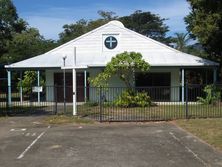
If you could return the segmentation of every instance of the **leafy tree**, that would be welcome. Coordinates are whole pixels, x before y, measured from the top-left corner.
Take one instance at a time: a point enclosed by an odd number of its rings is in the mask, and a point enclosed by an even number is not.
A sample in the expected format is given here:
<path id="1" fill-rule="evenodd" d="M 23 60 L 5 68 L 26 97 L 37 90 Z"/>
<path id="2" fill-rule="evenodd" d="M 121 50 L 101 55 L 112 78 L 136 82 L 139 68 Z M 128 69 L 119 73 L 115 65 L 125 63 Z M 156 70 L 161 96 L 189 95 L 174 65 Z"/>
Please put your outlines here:
<path id="1" fill-rule="evenodd" d="M 211 59 L 216 60 L 220 60 L 221 64 L 222 62 L 222 1 L 220 0 L 186 0 L 190 3 L 191 7 L 191 11 L 189 15 L 185 17 L 185 21 L 187 25 L 187 29 L 191 34 L 192 38 L 197 38 L 204 48 L 209 54 Z"/>
<path id="2" fill-rule="evenodd" d="M 176 49 L 189 54 L 195 55 L 200 57 L 207 58 L 208 55 L 201 44 L 199 43 L 198 42 L 191 45 L 188 45 L 188 43 L 191 39 L 190 35 L 189 37 L 187 32 L 186 34 L 184 33 L 175 33 L 176 37 L 174 37 L 172 38 L 172 42 L 174 45 Z"/>
<path id="3" fill-rule="evenodd" d="M 187 44 L 190 39 L 188 36 L 188 33 L 184 34 L 185 33 L 175 33 L 176 37 L 173 38 L 173 42 L 174 41 L 176 45 L 176 49 L 181 51 L 186 52 L 187 48 Z"/>
<path id="4" fill-rule="evenodd" d="M 84 19 L 82 19 L 73 24 L 63 26 L 64 30 L 63 32 L 59 34 L 60 38 L 59 42 L 64 43 L 92 30 L 107 23 L 112 20 L 118 20 L 122 22 L 126 27 L 146 36 L 150 37 L 154 39 L 165 43 L 168 44 L 172 41 L 170 37 L 166 37 L 166 32 L 168 32 L 168 26 L 165 25 L 164 22 L 167 19 L 163 19 L 156 15 L 149 12 L 136 11 L 136 12 L 128 16 L 120 17 L 116 16 L 115 12 L 109 11 L 98 11 L 100 18 L 95 20 L 90 20 L 88 21 Z"/>
<path id="5" fill-rule="evenodd" d="M 13 38 L 9 41 L 7 42 L 7 46 L 8 52 L 4 54 L 0 60 L 2 61 L 0 62 L 7 62 L 11 63 L 32 57 L 43 53 L 51 49 L 56 45 L 54 42 L 55 41 L 47 40 L 46 40 L 40 35 L 38 30 L 34 28 L 27 28 L 26 30 L 21 32 L 22 33 L 14 33 L 14 34 Z"/>
<path id="6" fill-rule="evenodd" d="M 164 21 L 166 21 L 166 19 L 162 18 L 159 16 L 150 12 L 142 12 L 141 10 L 137 10 L 139 11 L 136 11 L 132 14 L 128 16 L 120 17 L 119 19 L 125 26 L 126 27 L 130 29 L 146 36 L 164 43 L 168 44 L 171 42 L 170 38 L 168 38 L 167 39 L 166 34 L 169 30 L 169 27 L 164 24 Z"/>
<path id="7" fill-rule="evenodd" d="M 26 94 L 30 94 L 32 91 L 32 86 L 35 86 L 37 83 L 37 75 L 35 71 L 27 71 L 24 73 L 24 77 L 22 81 L 21 79 L 17 84 L 17 88 L 19 91 L 21 84 L 23 88 L 23 92 Z M 40 86 L 44 86 L 45 82 L 44 84 L 44 81 L 42 77 L 40 79 Z"/>
<path id="8" fill-rule="evenodd" d="M 107 11 L 99 10 L 98 13 L 102 18 L 103 19 L 109 21 L 119 18 L 116 16 L 116 13 L 112 11 Z"/>
<path id="9" fill-rule="evenodd" d="M 8 51 L 7 46 L 7 42 L 13 38 L 14 33 L 19 33 L 25 29 L 26 27 L 26 22 L 18 17 L 15 6 L 13 4 L 11 0 L 0 0 L 0 59 L 2 55 Z"/>
<path id="10" fill-rule="evenodd" d="M 127 89 L 120 94 L 114 101 L 114 105 L 121 107 L 146 107 L 151 105 L 151 101 L 149 96 L 148 96 L 147 92 L 138 92 L 134 89 L 133 88 L 135 84 L 134 83 L 134 76 L 135 72 L 148 72 L 150 65 L 146 61 L 142 59 L 142 55 L 140 53 L 130 52 L 123 52 L 125 53 L 117 54 L 115 58 L 114 56 L 111 60 L 106 66 L 103 72 L 98 74 L 95 78 L 90 78 L 89 80 L 93 86 L 98 87 L 106 87 L 108 86 L 108 82 L 111 77 L 116 76 L 118 77 L 124 82 Z"/>
<path id="11" fill-rule="evenodd" d="M 103 72 L 98 74 L 95 78 L 91 78 L 90 81 L 91 82 L 93 86 L 100 87 L 100 86 L 105 87 L 103 86 L 108 86 L 108 82 L 111 77 L 115 75 L 119 77 L 125 84 L 128 89 L 132 89 L 134 86 L 133 79 L 134 75 L 132 75 L 136 72 L 147 72 L 149 69 L 150 65 L 146 61 L 142 59 L 142 55 L 140 53 L 130 52 L 123 52 L 125 53 L 117 54 L 115 58 L 114 56 L 111 60 L 106 66 Z"/>
<path id="12" fill-rule="evenodd" d="M 60 40 L 59 41 L 60 43 L 64 43 L 70 40 L 80 36 L 88 31 L 86 31 L 87 21 L 83 19 L 82 19 L 78 21 L 74 24 L 67 25 L 69 24 L 67 24 L 63 26 L 64 32 L 60 33 L 59 36 Z"/>
<path id="13" fill-rule="evenodd" d="M 90 20 L 88 21 L 84 19 L 82 19 L 73 24 L 67 25 L 67 24 L 63 26 L 64 31 L 61 33 L 59 35 L 60 38 L 59 43 L 64 43 L 80 36 L 94 29 L 107 23 L 111 20 L 113 20 L 117 18 L 117 16 L 115 16 L 115 13 L 110 11 L 111 12 L 103 11 L 98 11 L 98 13 L 101 18 L 94 20 Z"/>
<path id="14" fill-rule="evenodd" d="M 18 17 L 15 6 L 11 0 L 0 0 L 0 63 L 12 63 L 18 61 L 38 55 L 43 53 L 55 47 L 56 45 L 55 41 L 50 40 L 46 40 L 40 35 L 38 30 L 37 29 L 28 27 L 28 23 L 25 22 L 25 21 Z"/>
<path id="15" fill-rule="evenodd" d="M 203 48 L 201 44 L 197 43 L 196 43 L 192 45 L 188 45 L 185 50 L 186 53 L 198 56 L 203 58 L 207 58 L 208 56 L 208 55 L 204 49 Z"/>

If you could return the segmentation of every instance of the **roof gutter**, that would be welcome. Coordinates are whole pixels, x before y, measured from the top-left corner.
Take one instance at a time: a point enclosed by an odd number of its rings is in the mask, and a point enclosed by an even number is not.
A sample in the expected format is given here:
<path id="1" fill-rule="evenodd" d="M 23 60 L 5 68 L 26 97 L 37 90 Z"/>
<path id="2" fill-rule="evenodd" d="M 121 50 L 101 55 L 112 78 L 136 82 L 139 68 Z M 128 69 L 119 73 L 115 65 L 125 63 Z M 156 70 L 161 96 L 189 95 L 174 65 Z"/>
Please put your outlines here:
<path id="1" fill-rule="evenodd" d="M 61 67 L 61 69 L 87 69 L 89 67 L 87 66 L 73 66 L 75 67 L 71 66 L 67 66 L 69 67 Z"/>

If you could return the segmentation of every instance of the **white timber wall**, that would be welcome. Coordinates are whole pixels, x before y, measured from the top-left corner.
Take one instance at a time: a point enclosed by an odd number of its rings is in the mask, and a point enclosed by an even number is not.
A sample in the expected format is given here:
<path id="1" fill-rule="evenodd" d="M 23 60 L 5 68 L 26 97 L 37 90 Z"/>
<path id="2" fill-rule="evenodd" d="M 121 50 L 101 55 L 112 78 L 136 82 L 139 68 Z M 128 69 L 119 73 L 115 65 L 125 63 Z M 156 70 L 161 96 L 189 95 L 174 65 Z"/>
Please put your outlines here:
<path id="1" fill-rule="evenodd" d="M 163 72 L 171 73 L 171 88 L 170 93 L 171 97 L 171 101 L 179 101 L 180 93 L 179 84 L 180 86 L 180 69 L 178 68 L 150 68 L 152 69 L 148 72 L 156 73 Z M 102 95 L 106 100 L 111 101 L 121 94 L 121 93 L 124 89 L 125 85 L 120 79 L 115 76 L 109 81 L 109 86 L 113 88 L 107 90 L 103 89 L 102 91 Z M 46 95 L 47 101 L 53 101 L 54 99 L 54 88 L 53 90 L 54 84 L 54 73 L 57 72 L 64 72 L 61 70 L 46 70 L 46 87 L 47 85 Z M 90 88 L 89 96 L 89 100 L 92 101 L 99 101 L 99 89 L 97 88 Z M 101 71 L 102 73 L 102 68 L 92 68 L 85 70 L 90 73 L 89 74 L 90 77 L 94 77 L 100 73 Z M 72 72 L 70 71 L 66 70 L 68 71 L 66 72 Z"/>
<path id="2" fill-rule="evenodd" d="M 152 69 L 148 72 L 157 73 L 163 72 L 170 73 L 171 75 L 171 82 L 170 97 L 172 102 L 178 102 L 180 98 L 180 87 L 179 89 L 180 83 L 180 69 L 178 68 L 150 68 Z M 102 96 L 103 96 L 107 99 L 105 100 L 111 101 L 121 94 L 121 93 L 124 89 L 122 88 L 126 86 L 125 85 L 120 79 L 115 76 L 116 77 L 111 78 L 110 83 L 109 81 L 109 86 L 114 88 L 109 89 L 109 91 L 107 90 L 102 90 Z M 89 99 L 94 101 L 98 101 L 99 95 L 99 91 L 96 87 L 95 89 L 90 89 L 90 95 Z M 102 69 L 92 69 L 87 71 L 90 73 L 90 77 L 94 77 L 100 73 L 101 71 L 102 73 Z"/>
<path id="3" fill-rule="evenodd" d="M 112 88 L 106 89 L 102 89 L 101 92 L 103 98 L 108 101 L 112 101 L 121 94 L 121 92 L 125 89 L 123 89 L 125 86 L 123 82 L 116 76 L 115 76 L 111 78 L 108 84 L 110 85 L 108 86 Z M 100 91 L 99 88 L 91 88 L 89 94 L 89 99 L 90 101 L 94 101 L 98 102 L 99 100 Z M 87 70 L 90 74 L 89 73 L 90 77 L 94 77 L 98 75 L 101 71 L 102 73 L 102 68 L 97 68 L 93 69 Z M 91 84 L 90 86 L 92 86 Z"/>

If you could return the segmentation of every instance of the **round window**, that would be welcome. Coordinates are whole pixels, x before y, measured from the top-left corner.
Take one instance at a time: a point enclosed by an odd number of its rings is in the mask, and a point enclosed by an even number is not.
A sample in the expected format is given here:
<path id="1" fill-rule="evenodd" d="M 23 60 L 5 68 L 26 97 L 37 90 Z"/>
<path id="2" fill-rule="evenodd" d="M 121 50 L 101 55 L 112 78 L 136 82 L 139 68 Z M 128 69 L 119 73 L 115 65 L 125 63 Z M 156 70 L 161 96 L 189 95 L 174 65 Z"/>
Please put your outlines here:
<path id="1" fill-rule="evenodd" d="M 118 43 L 117 39 L 115 37 L 111 36 L 110 36 L 106 38 L 104 42 L 104 43 L 106 47 L 106 48 L 111 49 L 117 48 L 116 47 Z"/>

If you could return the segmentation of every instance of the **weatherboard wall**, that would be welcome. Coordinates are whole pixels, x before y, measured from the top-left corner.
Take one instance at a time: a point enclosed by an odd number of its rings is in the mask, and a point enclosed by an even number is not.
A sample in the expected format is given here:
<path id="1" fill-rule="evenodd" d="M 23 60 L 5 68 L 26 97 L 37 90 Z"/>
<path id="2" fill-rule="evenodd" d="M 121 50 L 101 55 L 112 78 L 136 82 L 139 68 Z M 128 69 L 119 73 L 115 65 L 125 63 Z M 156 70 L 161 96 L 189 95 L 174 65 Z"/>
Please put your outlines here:
<path id="1" fill-rule="evenodd" d="M 180 69 L 178 68 L 151 68 L 150 72 L 154 73 L 156 72 L 158 73 L 163 72 L 167 72 L 171 73 L 171 88 L 170 93 L 171 101 L 179 101 L 180 91 L 179 87 L 178 87 L 180 84 Z M 123 90 L 122 87 L 125 87 L 124 83 L 116 76 L 113 76 L 109 82 L 109 86 L 114 88 L 104 91 L 103 89 L 102 94 L 105 98 L 106 97 L 107 100 L 112 100 L 116 98 Z M 54 73 L 60 72 L 61 73 L 64 71 L 60 70 L 46 70 L 46 83 L 47 87 L 49 87 L 47 91 L 46 89 L 46 95 L 47 101 L 53 101 L 54 99 L 54 89 L 52 89 L 54 85 Z M 94 77 L 97 75 L 101 72 L 102 72 L 102 68 L 90 68 L 85 70 L 88 72 L 90 77 Z M 98 101 L 98 89 L 90 89 L 89 96 L 89 100 L 96 101 Z M 73 72 L 70 70 L 66 70 L 66 72 Z"/>

